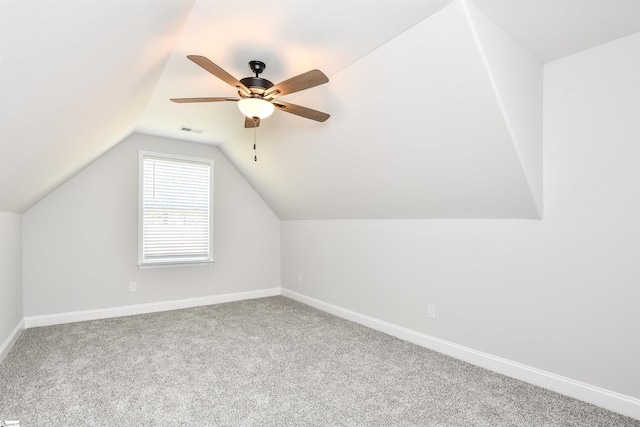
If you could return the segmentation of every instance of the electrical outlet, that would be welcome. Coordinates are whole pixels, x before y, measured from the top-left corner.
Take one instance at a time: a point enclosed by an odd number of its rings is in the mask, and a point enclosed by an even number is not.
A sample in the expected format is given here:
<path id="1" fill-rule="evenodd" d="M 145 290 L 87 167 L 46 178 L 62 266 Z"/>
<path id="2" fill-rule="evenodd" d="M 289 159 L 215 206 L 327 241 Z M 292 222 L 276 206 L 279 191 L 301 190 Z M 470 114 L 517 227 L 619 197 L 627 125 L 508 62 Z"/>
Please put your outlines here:
<path id="1" fill-rule="evenodd" d="M 301 273 L 298 273 L 297 276 L 297 282 L 300 283 L 302 282 L 302 277 Z"/>
<path id="2" fill-rule="evenodd" d="M 431 319 L 435 319 L 435 306 L 433 305 L 428 305 L 427 308 L 427 317 Z"/>
<path id="3" fill-rule="evenodd" d="M 129 285 L 129 292 L 136 292 L 137 288 L 137 283 L 135 282 L 130 282 Z"/>

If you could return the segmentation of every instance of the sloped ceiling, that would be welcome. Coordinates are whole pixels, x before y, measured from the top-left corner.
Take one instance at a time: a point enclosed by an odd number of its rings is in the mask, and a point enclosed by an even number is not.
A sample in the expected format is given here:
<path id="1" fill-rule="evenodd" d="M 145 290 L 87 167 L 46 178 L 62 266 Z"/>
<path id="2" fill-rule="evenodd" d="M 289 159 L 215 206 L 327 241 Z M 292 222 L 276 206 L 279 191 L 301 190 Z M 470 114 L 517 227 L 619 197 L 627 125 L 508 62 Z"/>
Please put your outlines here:
<path id="1" fill-rule="evenodd" d="M 22 212 L 131 133 L 137 132 L 218 145 L 281 219 L 380 218 L 540 218 L 542 214 L 541 133 L 542 67 L 545 63 L 640 30 L 640 2 L 635 0 L 585 1 L 470 0 L 466 1 L 206 1 L 2 1 L 1 80 L 0 211 Z M 258 58 L 268 65 L 263 76 L 275 83 L 317 67 L 329 75 L 330 83 L 282 99 L 332 114 L 326 123 L 318 123 L 278 111 L 263 122 L 256 132 L 258 162 L 253 161 L 254 130 L 242 128 L 243 118 L 233 103 L 175 104 L 168 101 L 170 97 L 233 96 L 234 90 L 186 59 L 187 54 L 205 55 L 237 78 L 249 76 L 247 61 Z M 202 130 L 199 134 L 179 131 L 183 125 Z"/>
<path id="2" fill-rule="evenodd" d="M 1 2 L 1 75 L 0 210 L 19 213 L 24 211 L 135 130 L 192 6 L 192 1 L 20 1 Z"/>

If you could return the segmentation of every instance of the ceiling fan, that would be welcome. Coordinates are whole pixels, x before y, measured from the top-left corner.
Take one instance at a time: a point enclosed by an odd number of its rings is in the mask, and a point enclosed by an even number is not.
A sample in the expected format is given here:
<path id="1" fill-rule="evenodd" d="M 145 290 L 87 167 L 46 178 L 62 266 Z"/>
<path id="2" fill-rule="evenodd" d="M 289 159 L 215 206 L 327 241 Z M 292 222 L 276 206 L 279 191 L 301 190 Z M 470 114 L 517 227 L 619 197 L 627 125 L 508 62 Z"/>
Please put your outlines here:
<path id="1" fill-rule="evenodd" d="M 188 55 L 187 58 L 217 77 L 238 90 L 239 97 L 210 97 L 188 98 L 172 98 L 171 101 L 178 103 L 213 102 L 222 102 L 229 101 L 238 103 L 238 107 L 245 116 L 245 128 L 254 128 L 260 125 L 260 120 L 271 115 L 275 109 L 320 122 L 326 121 L 330 116 L 329 114 L 298 105 L 277 100 L 278 97 L 311 88 L 329 82 L 327 76 L 319 70 L 315 69 L 291 78 L 275 85 L 271 82 L 258 76 L 266 69 L 265 63 L 255 60 L 249 61 L 249 67 L 256 77 L 248 77 L 238 80 L 214 63 L 205 57 L 197 55 Z"/>

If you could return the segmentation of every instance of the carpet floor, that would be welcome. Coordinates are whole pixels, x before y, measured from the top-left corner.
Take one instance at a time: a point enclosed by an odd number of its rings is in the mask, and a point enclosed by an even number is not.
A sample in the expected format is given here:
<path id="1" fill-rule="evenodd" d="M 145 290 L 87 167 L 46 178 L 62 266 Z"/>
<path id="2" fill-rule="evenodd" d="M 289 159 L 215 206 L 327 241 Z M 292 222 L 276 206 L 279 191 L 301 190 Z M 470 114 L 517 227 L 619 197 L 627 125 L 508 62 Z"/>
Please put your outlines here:
<path id="1" fill-rule="evenodd" d="M 188 309 L 27 329 L 0 365 L 0 420 L 19 420 L 22 426 L 500 426 L 640 426 L 640 421 L 468 364 L 331 315 L 281 296 Z"/>

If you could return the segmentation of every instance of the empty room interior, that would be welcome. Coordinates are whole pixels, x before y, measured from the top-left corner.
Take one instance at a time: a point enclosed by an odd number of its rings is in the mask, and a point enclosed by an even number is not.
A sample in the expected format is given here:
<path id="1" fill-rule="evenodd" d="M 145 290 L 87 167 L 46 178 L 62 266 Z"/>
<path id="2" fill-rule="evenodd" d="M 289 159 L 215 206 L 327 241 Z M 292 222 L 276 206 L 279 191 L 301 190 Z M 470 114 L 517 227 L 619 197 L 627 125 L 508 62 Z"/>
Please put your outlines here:
<path id="1" fill-rule="evenodd" d="M 640 0 L 233 1 L 229 0 L 0 1 L 0 25 L 0 420 L 36 425 L 160 425 L 288 425 L 640 425 Z"/>

